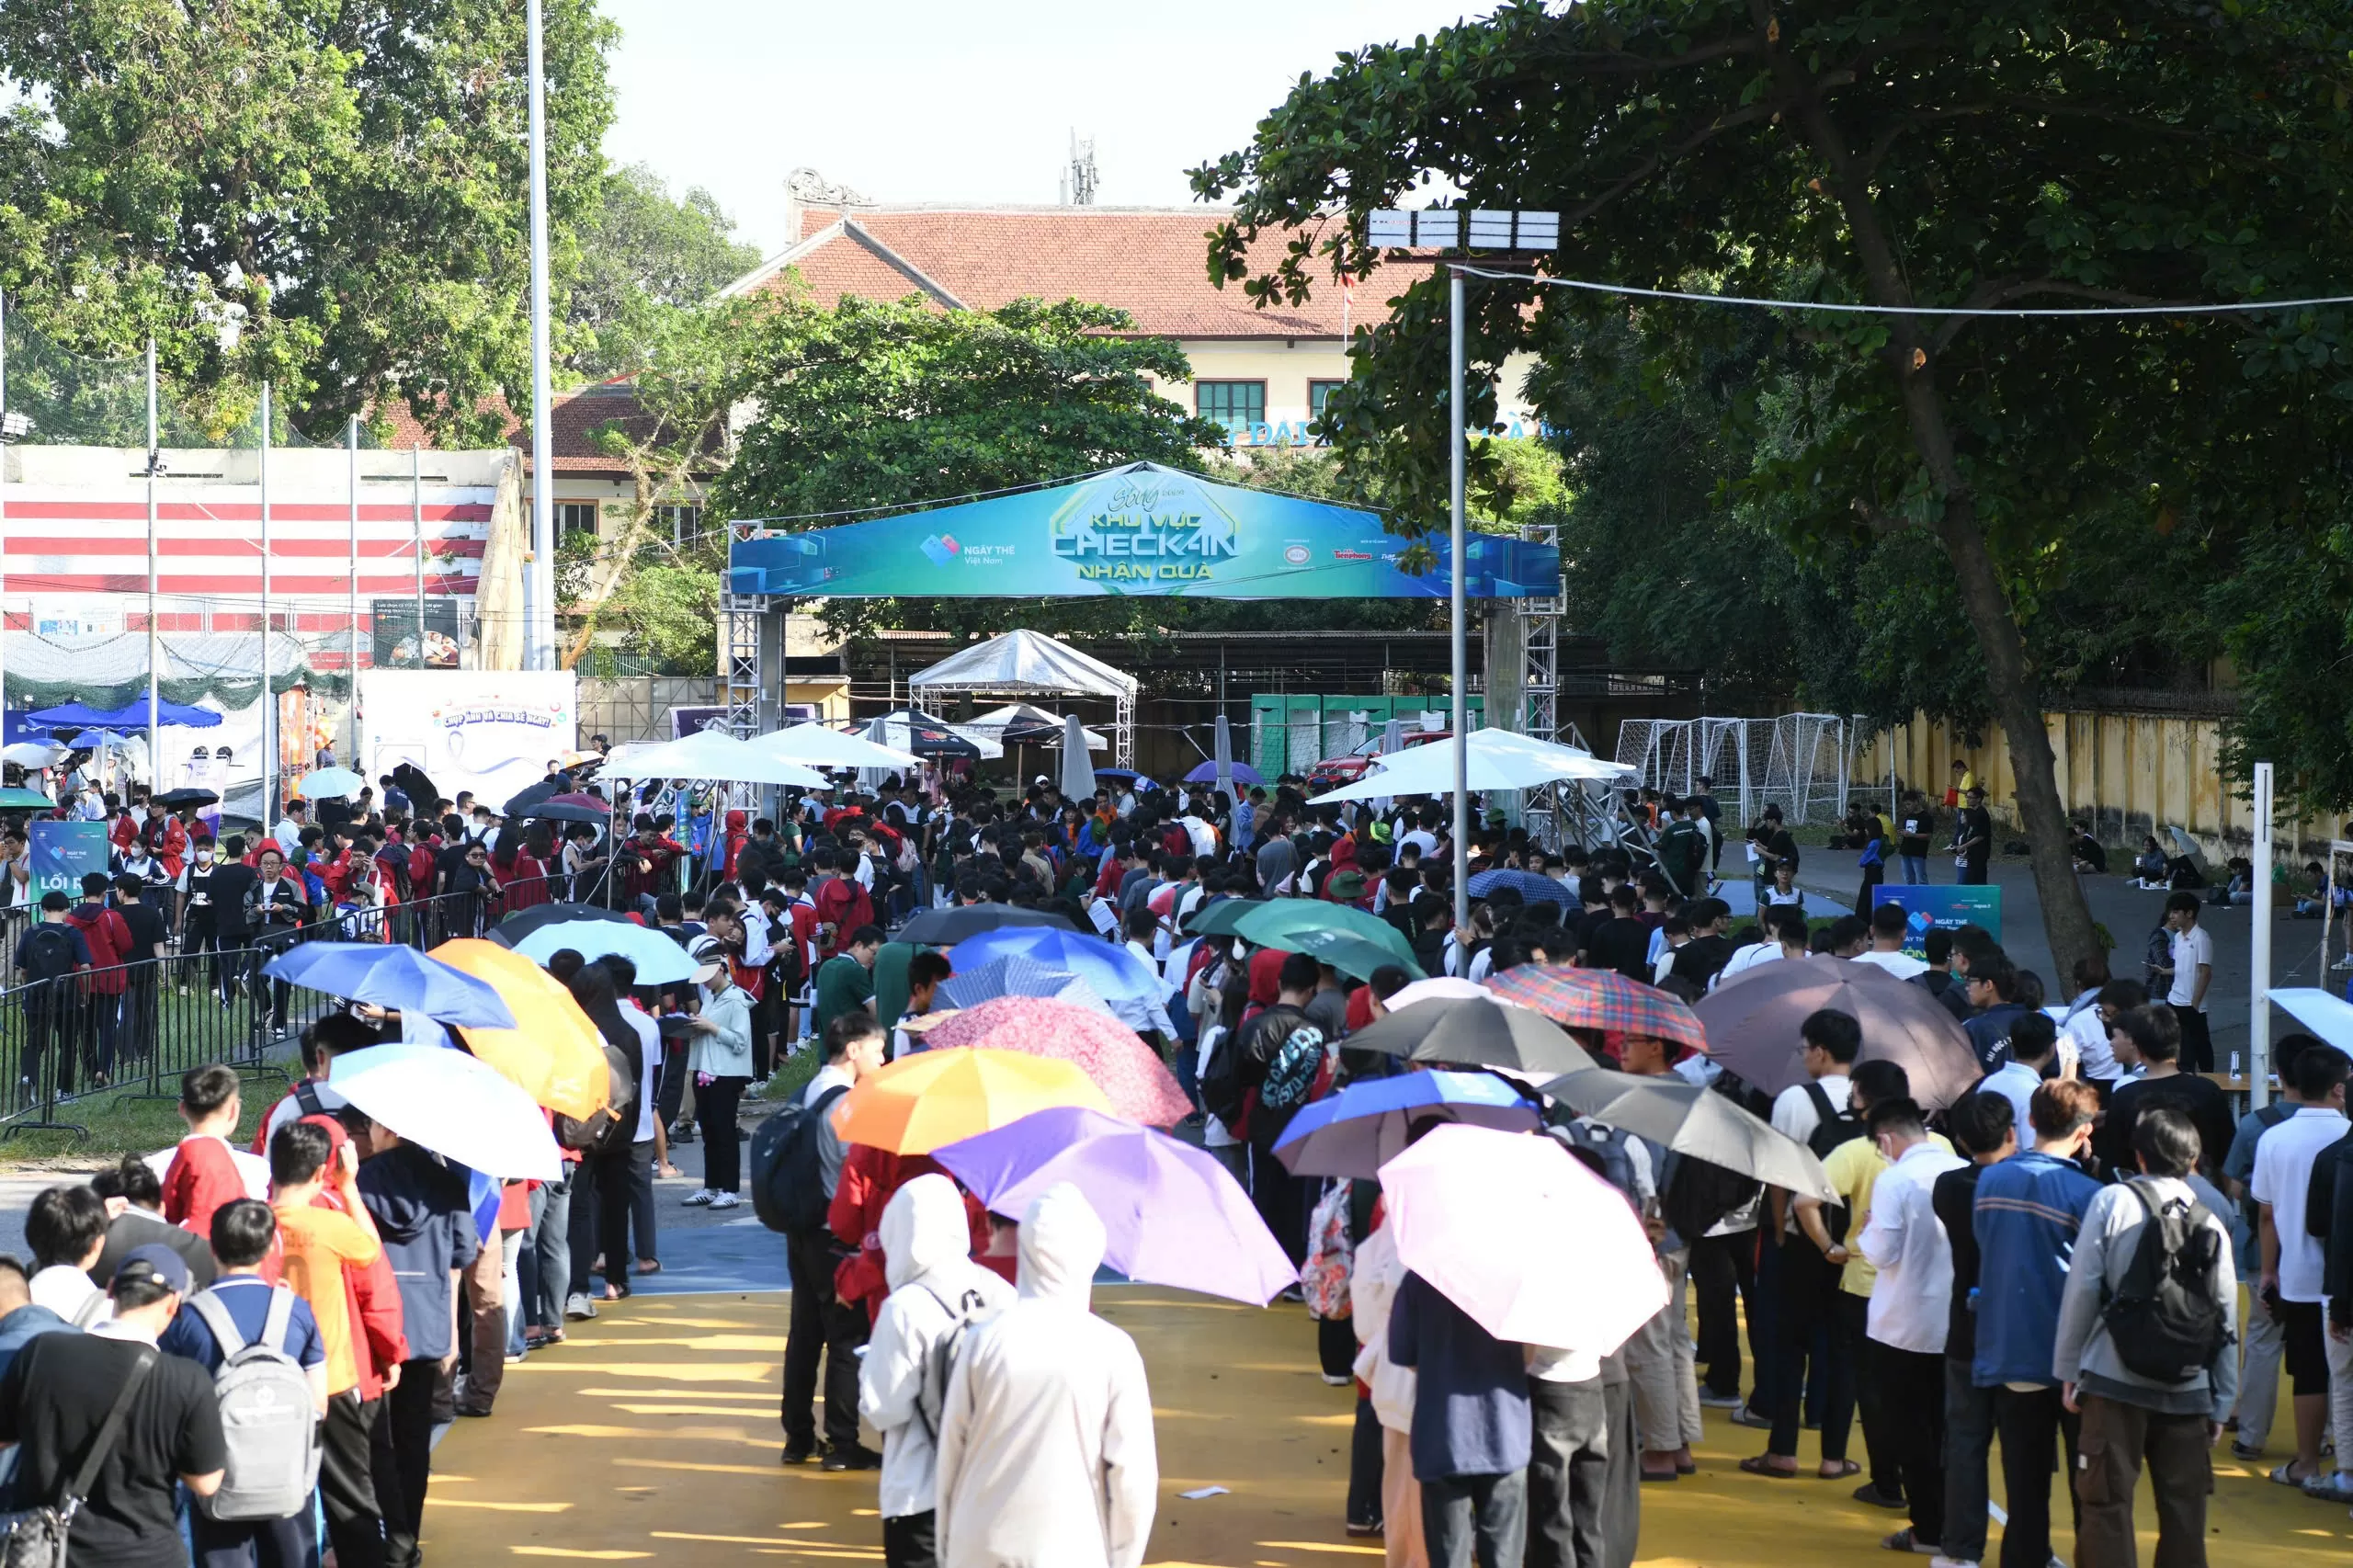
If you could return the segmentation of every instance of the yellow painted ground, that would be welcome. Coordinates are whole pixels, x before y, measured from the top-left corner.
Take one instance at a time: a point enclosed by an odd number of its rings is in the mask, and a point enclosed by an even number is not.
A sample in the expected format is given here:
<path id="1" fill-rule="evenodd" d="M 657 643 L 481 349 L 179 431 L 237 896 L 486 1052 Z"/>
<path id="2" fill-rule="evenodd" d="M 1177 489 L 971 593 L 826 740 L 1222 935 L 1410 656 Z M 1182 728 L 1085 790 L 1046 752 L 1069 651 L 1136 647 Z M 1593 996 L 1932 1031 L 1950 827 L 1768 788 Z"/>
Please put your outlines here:
<path id="1" fill-rule="evenodd" d="M 645 1297 L 608 1305 L 568 1344 L 511 1369 L 493 1419 L 460 1422 L 439 1449 L 424 1541 L 431 1568 L 475 1568 L 537 1561 L 708 1562 L 795 1559 L 821 1567 L 881 1562 L 873 1476 L 779 1467 L 777 1407 L 786 1297 L 773 1294 Z M 1147 1563 L 1228 1568 L 1373 1568 L 1380 1542 L 1349 1540 L 1341 1528 L 1353 1395 L 1314 1376 L 1313 1327 L 1296 1306 L 1257 1312 L 1138 1286 L 1097 1290 L 1097 1308 L 1137 1337 L 1152 1375 L 1163 1477 L 1161 1506 Z M 1735 1460 L 1762 1448 L 1762 1433 L 1730 1426 L 1711 1410 L 1698 1476 L 1645 1488 L 1642 1561 L 1656 1568 L 1893 1564 L 1875 1541 L 1902 1519 L 1851 1501 L 1852 1483 L 1771 1482 L 1737 1473 Z M 2225 1454 L 2220 1459 L 2209 1549 L 2213 1568 L 2338 1568 L 2353 1547 L 2353 1518 L 2268 1483 Z M 1188 1503 L 1176 1494 L 1215 1483 L 1232 1494 Z M 2143 1489 L 2143 1561 L 2154 1542 Z M 2059 1551 L 2069 1555 L 2062 1498 Z"/>

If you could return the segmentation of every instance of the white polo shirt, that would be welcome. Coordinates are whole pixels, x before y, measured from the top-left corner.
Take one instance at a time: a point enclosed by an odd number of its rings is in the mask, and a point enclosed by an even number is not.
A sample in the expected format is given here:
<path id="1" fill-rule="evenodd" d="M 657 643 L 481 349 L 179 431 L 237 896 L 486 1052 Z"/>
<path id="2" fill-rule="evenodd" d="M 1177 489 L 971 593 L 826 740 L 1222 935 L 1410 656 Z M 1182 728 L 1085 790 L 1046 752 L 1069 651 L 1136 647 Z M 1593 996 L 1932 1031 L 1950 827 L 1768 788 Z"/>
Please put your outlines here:
<path id="1" fill-rule="evenodd" d="M 2279 1245 L 2279 1290 L 2285 1301 L 2316 1303 L 2322 1300 L 2323 1247 L 2321 1240 L 2307 1233 L 2305 1209 L 2313 1165 L 2320 1151 L 2346 1136 L 2348 1122 L 2344 1113 L 2332 1108 L 2306 1106 L 2261 1134 L 2250 1185 L 2251 1196 L 2270 1207 Z"/>

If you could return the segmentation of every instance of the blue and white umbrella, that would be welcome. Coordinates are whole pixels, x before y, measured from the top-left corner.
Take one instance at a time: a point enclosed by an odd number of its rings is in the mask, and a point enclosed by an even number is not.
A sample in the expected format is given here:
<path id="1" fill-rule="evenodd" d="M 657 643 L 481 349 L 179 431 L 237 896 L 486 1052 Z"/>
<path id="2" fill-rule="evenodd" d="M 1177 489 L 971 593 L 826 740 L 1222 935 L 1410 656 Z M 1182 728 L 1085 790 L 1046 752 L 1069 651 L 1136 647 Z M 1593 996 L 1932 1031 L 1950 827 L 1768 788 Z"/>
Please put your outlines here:
<path id="1" fill-rule="evenodd" d="M 939 995 L 957 1009 L 969 1008 L 986 1001 L 1006 996 L 1044 997 L 1071 1003 L 1110 1016 L 1112 1010 L 1078 974 L 1016 954 L 996 959 L 968 972 L 956 973 L 939 985 Z"/>
<path id="2" fill-rule="evenodd" d="M 1278 1159 L 1295 1175 L 1372 1178 L 1382 1165 L 1404 1149 L 1410 1131 L 1422 1121 L 1459 1121 L 1502 1131 L 1536 1131 L 1542 1122 L 1536 1105 L 1513 1085 L 1494 1074 L 1439 1071 L 1418 1071 L 1354 1083 L 1335 1095 L 1307 1106 L 1294 1117 L 1273 1149 Z"/>
<path id="3" fill-rule="evenodd" d="M 517 1022 L 495 989 L 483 981 L 406 946 L 376 942 L 313 942 L 300 943 L 267 961 L 263 970 L 267 976 L 341 997 L 463 1028 L 514 1028 Z"/>
<path id="4" fill-rule="evenodd" d="M 1127 949 L 1096 937 L 1055 927 L 1004 927 L 972 936 L 949 949 L 949 958 L 956 971 L 977 970 L 1002 957 L 1021 957 L 1079 976 L 1109 1007 L 1114 1016 L 1139 1031 L 1157 1029 L 1173 1036 L 1176 1031 L 1164 1006 L 1168 987 L 1156 969 Z"/>

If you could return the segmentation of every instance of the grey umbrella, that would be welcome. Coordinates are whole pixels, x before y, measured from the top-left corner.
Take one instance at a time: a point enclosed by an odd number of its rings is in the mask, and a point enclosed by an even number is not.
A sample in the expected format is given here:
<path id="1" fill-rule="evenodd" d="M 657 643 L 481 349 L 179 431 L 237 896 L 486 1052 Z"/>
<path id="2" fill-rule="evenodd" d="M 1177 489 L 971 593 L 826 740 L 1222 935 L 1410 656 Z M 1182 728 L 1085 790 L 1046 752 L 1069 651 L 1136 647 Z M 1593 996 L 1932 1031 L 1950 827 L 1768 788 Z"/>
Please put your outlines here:
<path id="1" fill-rule="evenodd" d="M 1530 1009 L 1486 998 L 1437 999 L 1399 1010 L 1345 1039 L 1348 1048 L 1379 1051 L 1417 1062 L 1490 1066 L 1527 1074 L 1574 1074 L 1597 1070 L 1581 1044 L 1545 1017 Z"/>
<path id="2" fill-rule="evenodd" d="M 1860 1061 L 1893 1060 L 1905 1068 L 1912 1097 L 1927 1109 L 1943 1109 L 1970 1090 L 1984 1074 L 1966 1033 L 1935 996 L 1921 986 L 1901 982 L 1876 966 L 1816 954 L 1760 964 L 1719 985 L 1693 1007 L 1707 1031 L 1710 1058 L 1768 1096 L 1807 1082 L 1800 1029 L 1804 1019 L 1818 1009 L 1847 1012 L 1862 1025 Z"/>
<path id="3" fill-rule="evenodd" d="M 1542 1092 L 1583 1115 L 1678 1153 L 1745 1175 L 1769 1185 L 1832 1203 L 1843 1201 L 1829 1182 L 1819 1159 L 1810 1150 L 1722 1096 L 1675 1076 L 1641 1076 L 1606 1069 L 1567 1074 L 1541 1085 Z"/>

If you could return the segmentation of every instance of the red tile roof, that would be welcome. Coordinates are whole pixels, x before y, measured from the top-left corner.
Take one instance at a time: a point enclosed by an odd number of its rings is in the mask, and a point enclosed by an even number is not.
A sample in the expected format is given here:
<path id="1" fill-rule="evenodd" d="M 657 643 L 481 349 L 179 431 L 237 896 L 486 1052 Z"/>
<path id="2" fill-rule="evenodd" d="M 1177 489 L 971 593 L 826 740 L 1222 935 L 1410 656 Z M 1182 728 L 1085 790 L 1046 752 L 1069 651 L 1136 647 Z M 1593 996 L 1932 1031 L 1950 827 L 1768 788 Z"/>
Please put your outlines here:
<path id="1" fill-rule="evenodd" d="M 924 292 L 966 308 L 993 310 L 1021 297 L 1072 298 L 1118 306 L 1134 316 L 1140 333 L 1179 338 L 1338 338 L 1343 331 L 1341 290 L 1326 278 L 1306 305 L 1256 308 L 1236 282 L 1219 289 L 1207 277 L 1207 233 L 1222 214 L 1214 210 L 1129 210 L 1058 206 L 1041 209 L 859 209 L 843 212 L 812 211 L 802 221 L 810 236 L 733 285 L 731 293 L 776 292 L 784 288 L 787 268 L 797 273 L 819 302 L 830 304 L 845 294 L 881 300 Z M 1268 269 L 1279 260 L 1287 238 L 1263 237 L 1250 257 L 1254 271 Z"/>
<path id="2" fill-rule="evenodd" d="M 642 439 L 653 427 L 653 418 L 640 411 L 631 384 L 624 380 L 595 383 L 557 394 L 552 410 L 551 447 L 557 472 L 627 475 L 627 461 L 599 450 L 593 435 L 603 426 L 618 423 L 625 433 Z M 392 428 L 385 445 L 389 449 L 432 449 L 437 445 L 404 400 L 397 400 L 387 409 Z M 530 472 L 530 426 L 507 411 L 498 400 L 484 400 L 484 408 L 496 408 L 504 416 L 506 443 L 521 451 L 525 472 Z"/>

